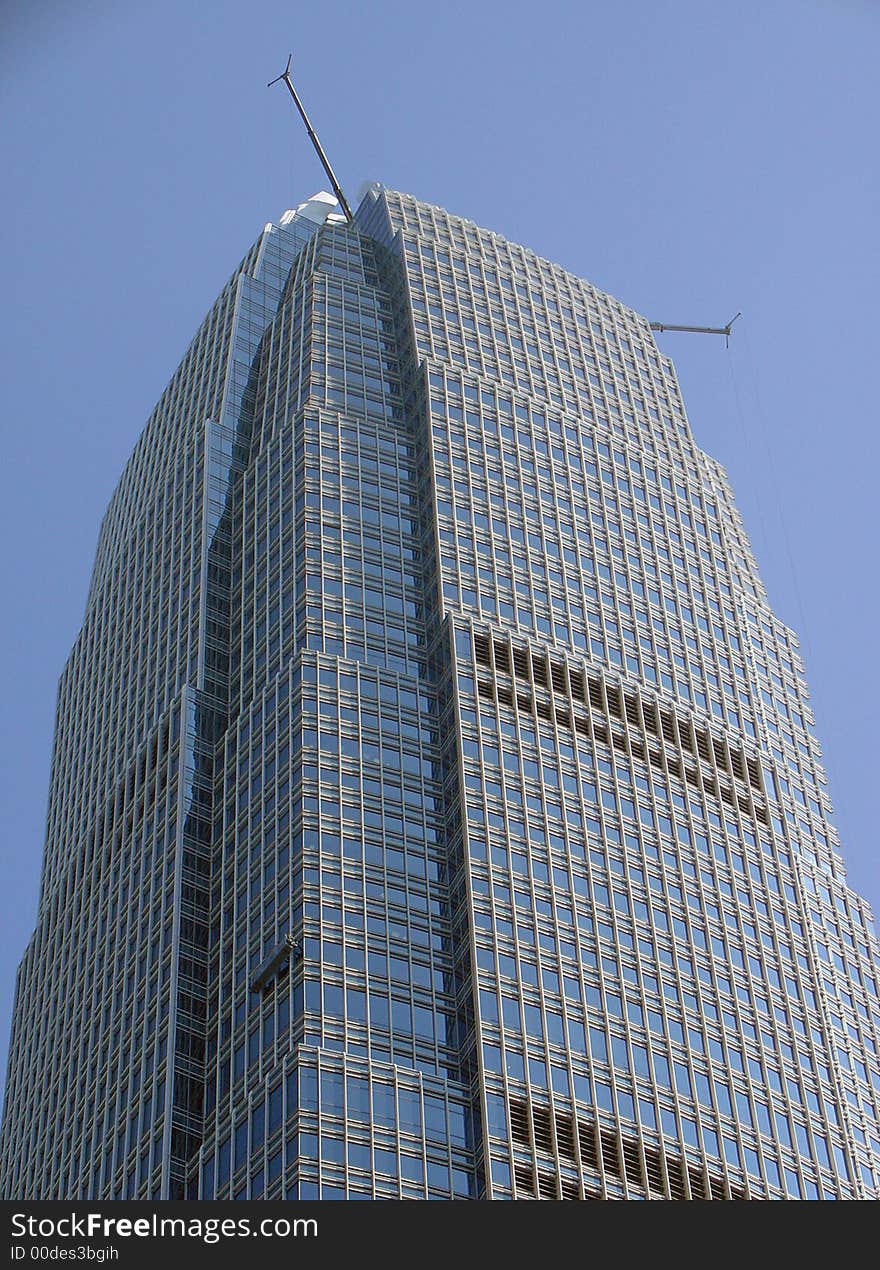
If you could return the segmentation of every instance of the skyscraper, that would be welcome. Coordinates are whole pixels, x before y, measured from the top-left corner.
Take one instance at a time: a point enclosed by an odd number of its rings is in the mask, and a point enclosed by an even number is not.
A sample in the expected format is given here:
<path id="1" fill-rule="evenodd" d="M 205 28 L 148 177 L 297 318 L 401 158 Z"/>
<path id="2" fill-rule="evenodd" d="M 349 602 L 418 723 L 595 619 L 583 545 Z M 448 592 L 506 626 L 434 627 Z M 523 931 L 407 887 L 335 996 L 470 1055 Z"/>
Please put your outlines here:
<path id="1" fill-rule="evenodd" d="M 84 622 L 60 682 L 43 877 L 36 930 L 19 970 L 2 1138 L 1 1192 L 19 1197 L 855 1198 L 880 1196 L 880 956 L 868 905 L 846 885 L 795 637 L 771 612 L 722 468 L 694 444 L 673 370 L 644 318 L 557 266 L 462 218 L 375 186 L 349 225 L 322 193 L 265 228 L 204 321 L 129 459 L 102 525 Z"/>

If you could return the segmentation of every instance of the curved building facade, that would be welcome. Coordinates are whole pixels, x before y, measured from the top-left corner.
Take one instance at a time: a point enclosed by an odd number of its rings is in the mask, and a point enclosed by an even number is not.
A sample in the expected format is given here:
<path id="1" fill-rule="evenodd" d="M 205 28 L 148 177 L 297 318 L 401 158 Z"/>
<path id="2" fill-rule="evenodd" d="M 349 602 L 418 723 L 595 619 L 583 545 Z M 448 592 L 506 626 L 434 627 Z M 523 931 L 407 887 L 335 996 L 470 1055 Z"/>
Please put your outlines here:
<path id="1" fill-rule="evenodd" d="M 880 1194 L 880 957 L 869 906 L 846 884 L 795 636 L 771 611 L 723 470 L 694 443 L 673 369 L 644 318 L 557 266 L 463 219 L 376 185 L 348 225 L 322 193 L 265 228 L 206 318 L 129 459 L 102 525 L 84 623 L 60 682 L 40 906 L 35 933 L 19 968 L 0 1156 L 1 1193 L 20 1198 L 877 1198 Z"/>

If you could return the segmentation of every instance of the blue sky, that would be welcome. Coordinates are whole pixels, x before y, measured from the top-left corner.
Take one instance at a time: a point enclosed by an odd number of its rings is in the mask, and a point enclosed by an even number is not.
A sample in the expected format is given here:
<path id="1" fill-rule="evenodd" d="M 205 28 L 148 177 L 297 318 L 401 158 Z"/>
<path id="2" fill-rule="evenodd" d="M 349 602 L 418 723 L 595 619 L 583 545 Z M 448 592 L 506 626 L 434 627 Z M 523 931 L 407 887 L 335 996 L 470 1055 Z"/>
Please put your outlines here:
<path id="1" fill-rule="evenodd" d="M 262 225 L 327 183 L 283 87 L 265 89 L 293 51 L 297 84 L 350 199 L 372 178 L 442 205 L 554 259 L 657 321 L 716 325 L 742 310 L 729 351 L 712 337 L 660 335 L 661 347 L 675 359 L 696 440 L 726 465 L 775 610 L 799 632 L 851 883 L 880 906 L 880 876 L 872 793 L 877 765 L 877 430 L 878 162 L 880 7 L 875 0 L 636 0 L 528 5 L 492 0 L 315 4 L 235 1 L 7 0 L 0 25 L 0 154 L 6 192 L 0 208 L 5 300 L 0 314 L 3 399 L 2 528 L 3 660 L 0 933 L 0 1054 L 5 1058 L 15 968 L 35 923 L 57 680 L 80 623 L 100 518 L 133 443 L 207 308 Z"/>

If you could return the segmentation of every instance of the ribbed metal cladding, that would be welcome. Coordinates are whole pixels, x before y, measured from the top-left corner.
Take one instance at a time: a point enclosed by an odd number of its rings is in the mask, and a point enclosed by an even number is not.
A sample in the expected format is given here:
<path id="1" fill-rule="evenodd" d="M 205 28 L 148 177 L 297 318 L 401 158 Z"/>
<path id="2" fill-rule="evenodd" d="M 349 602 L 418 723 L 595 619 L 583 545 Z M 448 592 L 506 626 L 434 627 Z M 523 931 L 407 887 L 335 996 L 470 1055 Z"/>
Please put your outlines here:
<path id="1" fill-rule="evenodd" d="M 796 638 L 771 611 L 723 470 L 694 441 L 674 373 L 644 318 L 556 265 L 458 216 L 374 186 L 348 226 L 317 196 L 265 229 L 208 314 L 133 452 L 102 525 L 85 620 L 60 684 L 38 928 L 19 969 L 0 1157 L 2 1194 L 22 1197 L 698 1199 L 873 1197 L 880 1195 L 878 947 L 868 905 L 846 885 Z"/>

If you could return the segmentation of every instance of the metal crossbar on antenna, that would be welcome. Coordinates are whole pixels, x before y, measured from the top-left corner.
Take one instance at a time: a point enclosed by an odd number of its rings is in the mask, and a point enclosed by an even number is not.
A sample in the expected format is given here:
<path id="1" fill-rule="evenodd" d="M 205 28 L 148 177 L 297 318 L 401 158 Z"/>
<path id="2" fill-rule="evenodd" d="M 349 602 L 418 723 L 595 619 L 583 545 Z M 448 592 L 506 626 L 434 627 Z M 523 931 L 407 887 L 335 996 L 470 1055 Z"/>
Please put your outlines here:
<path id="1" fill-rule="evenodd" d="M 290 55 L 284 72 L 266 86 L 270 87 L 281 80 L 285 83 L 304 123 L 309 136 L 333 188 L 334 193 L 349 223 L 353 222 L 353 214 L 333 171 L 331 166 L 291 80 L 290 69 L 293 55 Z"/>
<path id="2" fill-rule="evenodd" d="M 708 327 L 687 325 L 665 324 L 651 321 L 650 326 L 652 330 L 660 332 L 670 331 L 724 335 L 728 347 L 732 326 L 742 314 L 738 312 L 728 323 L 724 328 Z"/>

